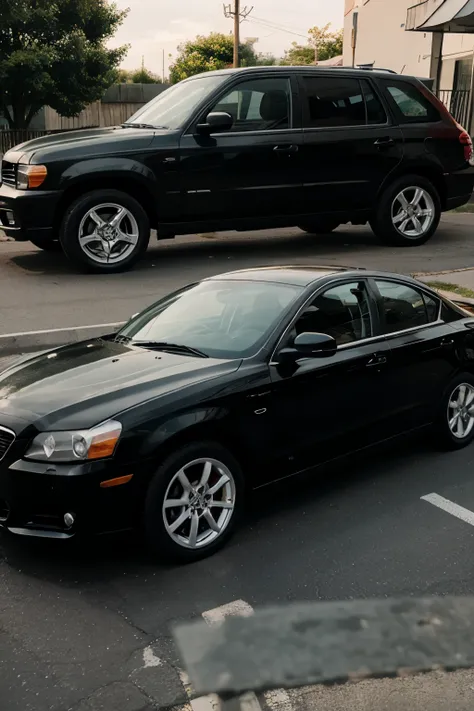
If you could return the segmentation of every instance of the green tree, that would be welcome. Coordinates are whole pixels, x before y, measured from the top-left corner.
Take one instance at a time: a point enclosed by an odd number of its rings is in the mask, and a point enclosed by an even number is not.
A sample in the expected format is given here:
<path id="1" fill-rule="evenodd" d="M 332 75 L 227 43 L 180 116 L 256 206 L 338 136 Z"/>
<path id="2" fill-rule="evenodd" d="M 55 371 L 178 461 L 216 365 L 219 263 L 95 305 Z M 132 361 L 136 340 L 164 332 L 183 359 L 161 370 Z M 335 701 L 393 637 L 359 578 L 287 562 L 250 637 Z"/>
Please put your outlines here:
<path id="1" fill-rule="evenodd" d="M 123 69 L 119 69 L 116 76 L 116 81 L 122 83 L 147 84 L 159 84 L 163 83 L 162 78 L 144 67 L 130 71 Z"/>
<path id="2" fill-rule="evenodd" d="M 191 76 L 208 71 L 223 69 L 233 65 L 233 36 L 219 33 L 212 33 L 207 36 L 200 36 L 179 46 L 177 58 L 170 68 L 170 79 L 173 84 Z M 250 41 L 240 44 L 240 66 L 255 66 L 261 64 L 273 63 L 275 59 L 264 55 L 258 55 L 254 49 L 254 42 Z"/>
<path id="3" fill-rule="evenodd" d="M 126 17 L 127 11 L 120 11 L 106 0 L 0 0 L 0 109 L 11 128 L 27 128 L 34 115 L 47 104 L 64 116 L 75 116 L 88 104 L 99 99 L 116 78 L 116 70 L 128 49 L 124 46 L 114 49 L 107 48 L 106 44 Z"/>
<path id="4" fill-rule="evenodd" d="M 294 41 L 289 50 L 287 50 L 281 64 L 298 66 L 315 64 L 316 56 L 318 61 L 324 61 L 343 54 L 343 29 L 333 33 L 330 30 L 331 24 L 321 27 L 312 27 L 308 32 L 308 42 L 305 46 Z"/>

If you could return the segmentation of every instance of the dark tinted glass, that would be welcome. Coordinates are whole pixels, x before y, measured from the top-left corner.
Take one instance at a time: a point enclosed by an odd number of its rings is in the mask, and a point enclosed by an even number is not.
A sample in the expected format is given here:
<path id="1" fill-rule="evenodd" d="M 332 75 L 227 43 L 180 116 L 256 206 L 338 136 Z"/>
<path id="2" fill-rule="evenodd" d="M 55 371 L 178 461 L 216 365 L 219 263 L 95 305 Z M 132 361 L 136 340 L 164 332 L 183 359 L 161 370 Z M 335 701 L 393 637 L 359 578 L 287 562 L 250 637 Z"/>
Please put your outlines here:
<path id="1" fill-rule="evenodd" d="M 302 79 L 306 94 L 304 109 L 304 126 L 312 128 L 327 127 L 366 125 L 366 110 L 360 80 L 342 77 L 314 77 L 304 76 Z"/>
<path id="2" fill-rule="evenodd" d="M 425 294 L 423 294 L 428 320 L 430 323 L 437 321 L 439 317 L 440 307 L 440 303 L 434 299 Z"/>
<path id="3" fill-rule="evenodd" d="M 385 324 L 384 329 L 384 333 L 392 333 L 424 325 L 430 322 L 425 305 L 422 293 L 403 284 L 385 281 L 377 281 L 376 283 L 382 298 L 383 308 L 383 316 Z"/>
<path id="4" fill-rule="evenodd" d="M 440 115 L 435 107 L 421 92 L 417 87 L 407 82 L 394 82 L 385 82 L 386 87 L 389 94 L 396 105 L 402 121 L 411 123 L 424 122 L 436 122 L 440 120 Z"/>
<path id="5" fill-rule="evenodd" d="M 289 128 L 291 119 L 291 93 L 289 79 L 281 77 L 268 78 L 249 80 L 244 81 L 231 89 L 225 95 L 220 97 L 211 111 L 216 112 L 225 112 L 230 114 L 234 121 L 232 131 L 279 130 Z"/>
<path id="6" fill-rule="evenodd" d="M 362 80 L 361 82 L 367 109 L 367 122 L 370 124 L 383 124 L 387 123 L 387 115 L 381 101 L 368 81 Z"/>

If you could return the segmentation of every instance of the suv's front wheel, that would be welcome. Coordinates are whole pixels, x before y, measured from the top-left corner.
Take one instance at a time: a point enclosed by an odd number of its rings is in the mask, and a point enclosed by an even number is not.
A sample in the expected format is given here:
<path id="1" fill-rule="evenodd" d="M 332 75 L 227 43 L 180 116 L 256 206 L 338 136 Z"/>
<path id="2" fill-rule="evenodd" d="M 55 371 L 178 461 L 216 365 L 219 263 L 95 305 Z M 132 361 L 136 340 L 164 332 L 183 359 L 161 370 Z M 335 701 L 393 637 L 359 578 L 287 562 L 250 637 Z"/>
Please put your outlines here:
<path id="1" fill-rule="evenodd" d="M 408 175 L 400 178 L 389 186 L 382 195 L 374 216 L 370 222 L 372 229 L 379 239 L 390 244 L 402 246 L 414 246 L 424 244 L 433 236 L 439 224 L 441 213 L 441 205 L 439 195 L 433 184 L 427 179 L 421 176 L 413 175 Z"/>
<path id="2" fill-rule="evenodd" d="M 68 258 L 86 271 L 109 273 L 123 271 L 131 267 L 142 255 L 146 250 L 150 239 L 150 225 L 148 217 L 144 209 L 137 200 L 123 192 L 116 190 L 96 190 L 81 196 L 69 206 L 64 217 L 60 233 L 60 242 Z"/>

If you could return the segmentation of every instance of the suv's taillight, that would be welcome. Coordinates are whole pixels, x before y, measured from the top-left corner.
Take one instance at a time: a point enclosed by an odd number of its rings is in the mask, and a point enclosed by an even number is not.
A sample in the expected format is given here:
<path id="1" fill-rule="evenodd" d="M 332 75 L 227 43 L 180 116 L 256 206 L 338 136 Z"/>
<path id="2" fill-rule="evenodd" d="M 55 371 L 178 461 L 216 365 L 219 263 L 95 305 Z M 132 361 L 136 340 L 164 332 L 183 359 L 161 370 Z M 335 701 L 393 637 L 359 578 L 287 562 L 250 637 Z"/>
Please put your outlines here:
<path id="1" fill-rule="evenodd" d="M 458 129 L 460 131 L 459 136 L 459 142 L 463 145 L 464 149 L 464 156 L 466 161 L 472 166 L 474 166 L 474 159 L 473 142 L 471 137 L 469 133 L 457 122 L 455 122 Z"/>

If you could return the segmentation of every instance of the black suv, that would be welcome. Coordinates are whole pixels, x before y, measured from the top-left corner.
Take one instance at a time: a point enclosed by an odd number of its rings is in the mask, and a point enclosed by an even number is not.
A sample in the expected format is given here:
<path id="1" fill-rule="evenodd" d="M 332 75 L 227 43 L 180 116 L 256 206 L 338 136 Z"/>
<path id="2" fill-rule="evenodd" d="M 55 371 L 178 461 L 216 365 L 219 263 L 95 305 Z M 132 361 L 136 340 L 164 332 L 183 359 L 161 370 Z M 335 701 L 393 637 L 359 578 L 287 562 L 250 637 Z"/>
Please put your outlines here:
<path id="1" fill-rule="evenodd" d="M 272 67 L 217 71 L 193 77 L 163 92 L 122 126 L 71 132 L 32 140 L 7 152 L 2 163 L 2 184 L 0 188 L 0 228 L 18 240 L 29 240 L 45 250 L 62 249 L 71 260 L 89 271 L 112 272 L 129 268 L 146 250 L 153 227 L 161 240 L 192 232 L 233 229 L 240 230 L 296 225 L 313 234 L 330 232 L 342 223 L 369 224 L 381 239 L 394 245 L 418 245 L 427 241 L 436 230 L 441 212 L 468 203 L 474 187 L 474 164 L 471 138 L 420 80 L 380 71 L 303 67 Z"/>

